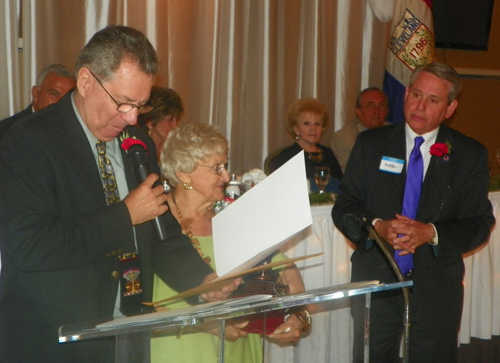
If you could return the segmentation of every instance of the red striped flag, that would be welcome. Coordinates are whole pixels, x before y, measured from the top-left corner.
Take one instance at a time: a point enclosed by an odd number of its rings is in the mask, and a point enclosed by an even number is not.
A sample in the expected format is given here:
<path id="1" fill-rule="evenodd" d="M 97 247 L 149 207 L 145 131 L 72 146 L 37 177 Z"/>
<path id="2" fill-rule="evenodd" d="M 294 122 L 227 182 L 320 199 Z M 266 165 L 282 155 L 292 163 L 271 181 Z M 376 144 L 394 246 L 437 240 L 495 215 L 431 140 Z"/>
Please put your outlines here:
<path id="1" fill-rule="evenodd" d="M 397 0 L 395 6 L 392 21 L 392 32 L 389 40 L 387 61 L 383 87 L 384 91 L 389 97 L 390 109 L 387 121 L 394 123 L 404 122 L 403 106 L 405 89 L 409 81 L 412 71 L 418 66 L 434 62 L 435 56 L 435 42 L 432 12 L 432 0 Z"/>

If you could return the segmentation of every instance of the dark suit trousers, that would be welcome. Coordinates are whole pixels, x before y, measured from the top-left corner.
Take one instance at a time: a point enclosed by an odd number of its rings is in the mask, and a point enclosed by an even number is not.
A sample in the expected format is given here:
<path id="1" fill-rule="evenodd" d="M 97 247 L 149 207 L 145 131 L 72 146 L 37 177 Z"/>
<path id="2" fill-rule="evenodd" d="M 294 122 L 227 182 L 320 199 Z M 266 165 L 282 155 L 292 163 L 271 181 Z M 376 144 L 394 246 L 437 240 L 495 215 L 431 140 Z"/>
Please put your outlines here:
<path id="1" fill-rule="evenodd" d="M 0 318 L 0 359 L 2 363 L 41 363 L 41 357 L 53 357 L 50 363 L 115 363 L 115 337 L 59 344 L 58 339 L 58 328 L 43 326 L 6 318 Z"/>
<path id="2" fill-rule="evenodd" d="M 64 343 L 58 343 L 58 329 L 9 319 L 0 318 L 0 362 L 5 363 L 40 363 L 43 357 L 52 357 L 50 363 L 150 363 L 150 332 L 142 332 L 114 337 L 107 337 Z"/>
<path id="3" fill-rule="evenodd" d="M 433 295 L 412 293 L 414 288 L 410 290 L 410 363 L 456 363 L 458 358 L 458 333 L 462 308 L 461 299 L 458 304 L 456 300 L 457 295 L 463 295 L 463 289 L 461 283 L 454 286 L 449 286 L 446 295 L 451 297 L 449 302 L 442 304 L 433 304 Z M 395 363 L 399 362 L 400 345 L 403 332 L 404 308 L 404 300 L 400 291 L 372 293 L 370 320 L 370 362 L 383 363 Z M 351 313 L 354 323 L 353 362 L 363 362 L 365 302 L 364 296 L 352 298 Z"/>

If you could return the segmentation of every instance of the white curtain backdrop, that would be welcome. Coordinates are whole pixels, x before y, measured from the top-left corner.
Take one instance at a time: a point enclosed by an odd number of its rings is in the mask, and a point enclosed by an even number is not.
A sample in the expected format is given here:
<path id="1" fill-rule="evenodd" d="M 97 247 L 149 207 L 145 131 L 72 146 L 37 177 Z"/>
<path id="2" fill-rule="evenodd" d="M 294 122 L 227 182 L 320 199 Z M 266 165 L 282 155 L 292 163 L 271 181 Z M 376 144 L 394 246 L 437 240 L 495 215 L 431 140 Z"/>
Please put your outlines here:
<path id="1" fill-rule="evenodd" d="M 21 109 L 23 103 L 21 99 L 21 86 L 18 81 L 19 77 L 18 37 L 19 35 L 19 0 L 4 0 L 0 5 L 0 28 L 2 36 L 0 38 L 0 83 L 1 87 L 0 108 L 1 113 L 0 117 L 7 116 Z"/>
<path id="2" fill-rule="evenodd" d="M 1 25 L 6 35 L 0 40 L 1 54 L 0 87 L 1 100 L 0 119 L 26 108 L 30 101 L 30 90 L 39 71 L 48 63 L 61 63 L 73 69 L 80 50 L 95 32 L 108 24 L 128 25 L 143 31 L 157 49 L 162 66 L 156 85 L 169 86 L 179 92 L 185 104 L 186 113 L 183 122 L 196 121 L 217 125 L 230 142 L 230 170 L 236 173 L 249 168 L 261 168 L 268 153 L 292 141 L 285 131 L 284 122 L 287 109 L 296 98 L 315 96 L 329 106 L 332 124 L 322 140 L 328 146 L 331 133 L 353 119 L 355 98 L 362 88 L 382 85 L 389 25 L 376 19 L 369 4 L 378 0 L 144 0 L 5 0 L 1 6 Z M 22 29 L 24 52 L 17 56 L 17 37 Z M 16 14 L 20 9 L 22 16 L 20 22 Z"/>

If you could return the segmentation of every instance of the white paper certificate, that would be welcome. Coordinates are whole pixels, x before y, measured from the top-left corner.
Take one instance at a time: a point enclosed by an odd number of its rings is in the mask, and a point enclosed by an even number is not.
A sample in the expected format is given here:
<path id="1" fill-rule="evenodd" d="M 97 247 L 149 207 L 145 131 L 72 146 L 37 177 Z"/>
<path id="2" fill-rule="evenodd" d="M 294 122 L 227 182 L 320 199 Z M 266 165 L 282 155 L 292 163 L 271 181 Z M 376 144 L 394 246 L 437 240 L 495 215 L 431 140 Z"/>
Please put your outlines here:
<path id="1" fill-rule="evenodd" d="M 273 173 L 247 192 L 232 204 L 214 217 L 212 221 L 213 233 L 215 262 L 218 275 L 222 277 L 227 274 L 247 270 L 276 250 L 282 244 L 294 235 L 312 224 L 312 219 L 308 193 L 304 156 L 302 151 Z"/>

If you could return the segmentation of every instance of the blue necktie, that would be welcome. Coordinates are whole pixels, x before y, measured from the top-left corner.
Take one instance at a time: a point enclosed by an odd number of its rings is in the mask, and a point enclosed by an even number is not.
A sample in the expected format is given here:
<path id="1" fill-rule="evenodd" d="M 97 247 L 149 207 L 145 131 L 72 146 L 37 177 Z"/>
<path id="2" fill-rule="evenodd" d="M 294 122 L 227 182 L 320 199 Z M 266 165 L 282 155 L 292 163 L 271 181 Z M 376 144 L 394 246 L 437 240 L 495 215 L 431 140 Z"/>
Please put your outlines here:
<path id="1" fill-rule="evenodd" d="M 414 139 L 415 143 L 414 147 L 410 155 L 409 161 L 407 169 L 407 173 L 404 196 L 402 215 L 414 220 L 417 214 L 423 179 L 423 173 L 424 169 L 423 162 L 423 158 L 419 148 L 424 141 L 424 137 L 419 136 Z M 395 255 L 395 259 L 399 266 L 403 275 L 407 275 L 413 268 L 413 254 L 399 256 L 400 250 L 396 250 Z"/>

